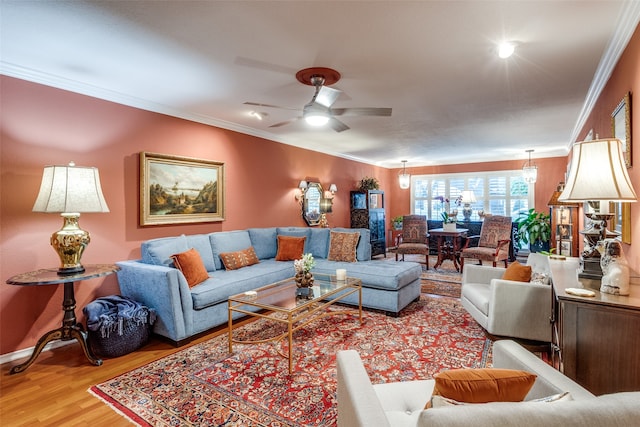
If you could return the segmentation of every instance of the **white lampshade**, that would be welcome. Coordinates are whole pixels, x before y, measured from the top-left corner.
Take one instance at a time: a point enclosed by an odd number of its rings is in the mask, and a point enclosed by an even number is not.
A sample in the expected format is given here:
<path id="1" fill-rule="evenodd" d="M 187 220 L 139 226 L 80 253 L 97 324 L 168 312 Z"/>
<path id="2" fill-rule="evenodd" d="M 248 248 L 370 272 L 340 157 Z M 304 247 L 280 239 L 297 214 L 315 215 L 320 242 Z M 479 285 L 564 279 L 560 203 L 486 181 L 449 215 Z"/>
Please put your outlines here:
<path id="1" fill-rule="evenodd" d="M 612 138 L 579 142 L 574 144 L 573 149 L 572 161 L 568 179 L 564 189 L 558 199 L 562 202 L 579 202 L 593 200 L 608 200 L 614 202 L 635 202 L 637 197 L 627 172 L 622 152 L 622 144 L 618 139 Z"/>
<path id="2" fill-rule="evenodd" d="M 461 202 L 464 203 L 474 203 L 477 201 L 474 193 L 470 190 L 465 190 L 461 192 Z"/>
<path id="3" fill-rule="evenodd" d="M 308 184 L 306 180 L 301 180 L 299 183 L 298 188 L 305 191 L 308 186 Z"/>
<path id="4" fill-rule="evenodd" d="M 66 166 L 46 166 L 44 169 L 39 193 L 33 207 L 33 212 L 64 213 L 110 212 L 104 198 L 101 187 L 98 168 L 92 167 L 77 166 L 72 162 Z"/>

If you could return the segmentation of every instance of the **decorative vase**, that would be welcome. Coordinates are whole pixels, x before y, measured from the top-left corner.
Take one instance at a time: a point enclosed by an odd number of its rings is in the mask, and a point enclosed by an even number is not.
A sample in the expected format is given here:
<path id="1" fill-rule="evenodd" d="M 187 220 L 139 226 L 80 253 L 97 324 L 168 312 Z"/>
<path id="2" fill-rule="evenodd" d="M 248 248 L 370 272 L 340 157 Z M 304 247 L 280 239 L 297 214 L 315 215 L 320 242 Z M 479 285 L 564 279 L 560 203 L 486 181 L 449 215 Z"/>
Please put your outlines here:
<path id="1" fill-rule="evenodd" d="M 314 279 L 312 273 L 309 271 L 303 272 L 305 271 L 301 271 L 296 273 L 295 278 L 296 284 L 298 288 L 308 288 L 313 286 Z"/>
<path id="2" fill-rule="evenodd" d="M 443 230 L 446 231 L 455 231 L 456 229 L 456 223 L 444 223 L 443 226 Z"/>

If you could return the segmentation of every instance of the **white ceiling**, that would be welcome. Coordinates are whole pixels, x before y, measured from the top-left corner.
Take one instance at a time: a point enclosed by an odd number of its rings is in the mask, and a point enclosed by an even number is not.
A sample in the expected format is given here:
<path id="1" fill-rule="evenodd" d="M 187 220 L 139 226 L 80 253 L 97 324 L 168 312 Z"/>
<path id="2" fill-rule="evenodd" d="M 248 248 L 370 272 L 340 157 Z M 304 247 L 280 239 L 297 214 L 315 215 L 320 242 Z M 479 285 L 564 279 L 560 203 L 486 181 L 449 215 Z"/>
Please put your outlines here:
<path id="1" fill-rule="evenodd" d="M 565 1 L 144 1 L 1 1 L 0 73 L 109 100 L 386 167 L 399 167 L 405 158 L 410 166 L 527 158 L 526 149 L 534 149 L 533 158 L 565 155 L 585 120 L 586 114 L 640 19 L 640 4 L 637 0 Z M 297 111 L 244 105 L 245 100 L 301 109 L 313 96 L 313 88 L 295 80 L 297 70 L 314 66 L 331 67 L 340 72 L 343 78 L 333 86 L 344 92 L 333 107 L 393 107 L 392 117 L 342 117 L 351 129 L 341 133 L 309 127 L 302 121 L 275 129 L 268 126 L 300 115 Z M 505 38 L 519 43 L 515 55 L 505 61 L 496 57 L 495 44 Z M 248 114 L 253 110 L 268 114 L 262 122 Z"/>

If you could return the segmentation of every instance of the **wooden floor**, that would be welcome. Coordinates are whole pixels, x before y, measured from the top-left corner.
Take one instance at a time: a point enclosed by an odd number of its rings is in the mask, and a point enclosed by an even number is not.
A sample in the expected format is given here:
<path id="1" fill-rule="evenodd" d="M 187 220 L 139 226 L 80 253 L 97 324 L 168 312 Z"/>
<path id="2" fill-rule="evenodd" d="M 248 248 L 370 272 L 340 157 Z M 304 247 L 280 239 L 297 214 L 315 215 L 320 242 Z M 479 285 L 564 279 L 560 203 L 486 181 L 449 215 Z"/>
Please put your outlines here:
<path id="1" fill-rule="evenodd" d="M 102 366 L 98 367 L 90 364 L 84 355 L 78 343 L 43 352 L 27 370 L 21 373 L 10 375 L 8 370 L 27 359 L 1 365 L 0 374 L 0 427 L 27 426 L 79 426 L 104 427 L 131 426 L 128 421 L 87 391 L 89 387 L 180 350 L 189 346 L 178 348 L 156 338 L 151 338 L 148 344 L 137 351 L 117 358 L 105 359 Z M 225 327 L 193 341 L 190 346 L 227 332 Z"/>

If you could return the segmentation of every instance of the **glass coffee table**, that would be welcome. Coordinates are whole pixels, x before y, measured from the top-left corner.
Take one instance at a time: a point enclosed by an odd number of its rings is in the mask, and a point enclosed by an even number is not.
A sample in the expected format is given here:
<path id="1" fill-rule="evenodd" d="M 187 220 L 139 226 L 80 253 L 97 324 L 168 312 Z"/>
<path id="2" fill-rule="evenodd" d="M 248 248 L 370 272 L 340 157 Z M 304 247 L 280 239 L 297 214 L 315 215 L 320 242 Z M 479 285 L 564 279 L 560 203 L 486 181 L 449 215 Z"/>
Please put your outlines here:
<path id="1" fill-rule="evenodd" d="M 345 308 L 345 310 L 331 311 L 327 308 L 351 294 L 358 293 L 358 305 L 357 312 L 360 323 L 363 323 L 361 283 L 360 279 L 348 277 L 344 280 L 338 281 L 335 275 L 314 274 L 314 285 L 311 289 L 313 294 L 300 296 L 295 280 L 291 278 L 262 287 L 252 291 L 231 296 L 228 300 L 228 334 L 229 352 L 233 353 L 233 343 L 253 344 L 267 342 L 278 342 L 288 338 L 288 355 L 279 352 L 283 357 L 288 358 L 289 366 L 289 373 L 293 373 L 293 332 L 324 316 L 345 313 L 354 314 L 356 309 Z M 254 341 L 244 340 L 234 340 L 233 335 L 233 323 L 232 318 L 233 312 L 241 313 L 251 317 L 262 318 L 286 324 L 288 331 L 274 337 Z"/>

